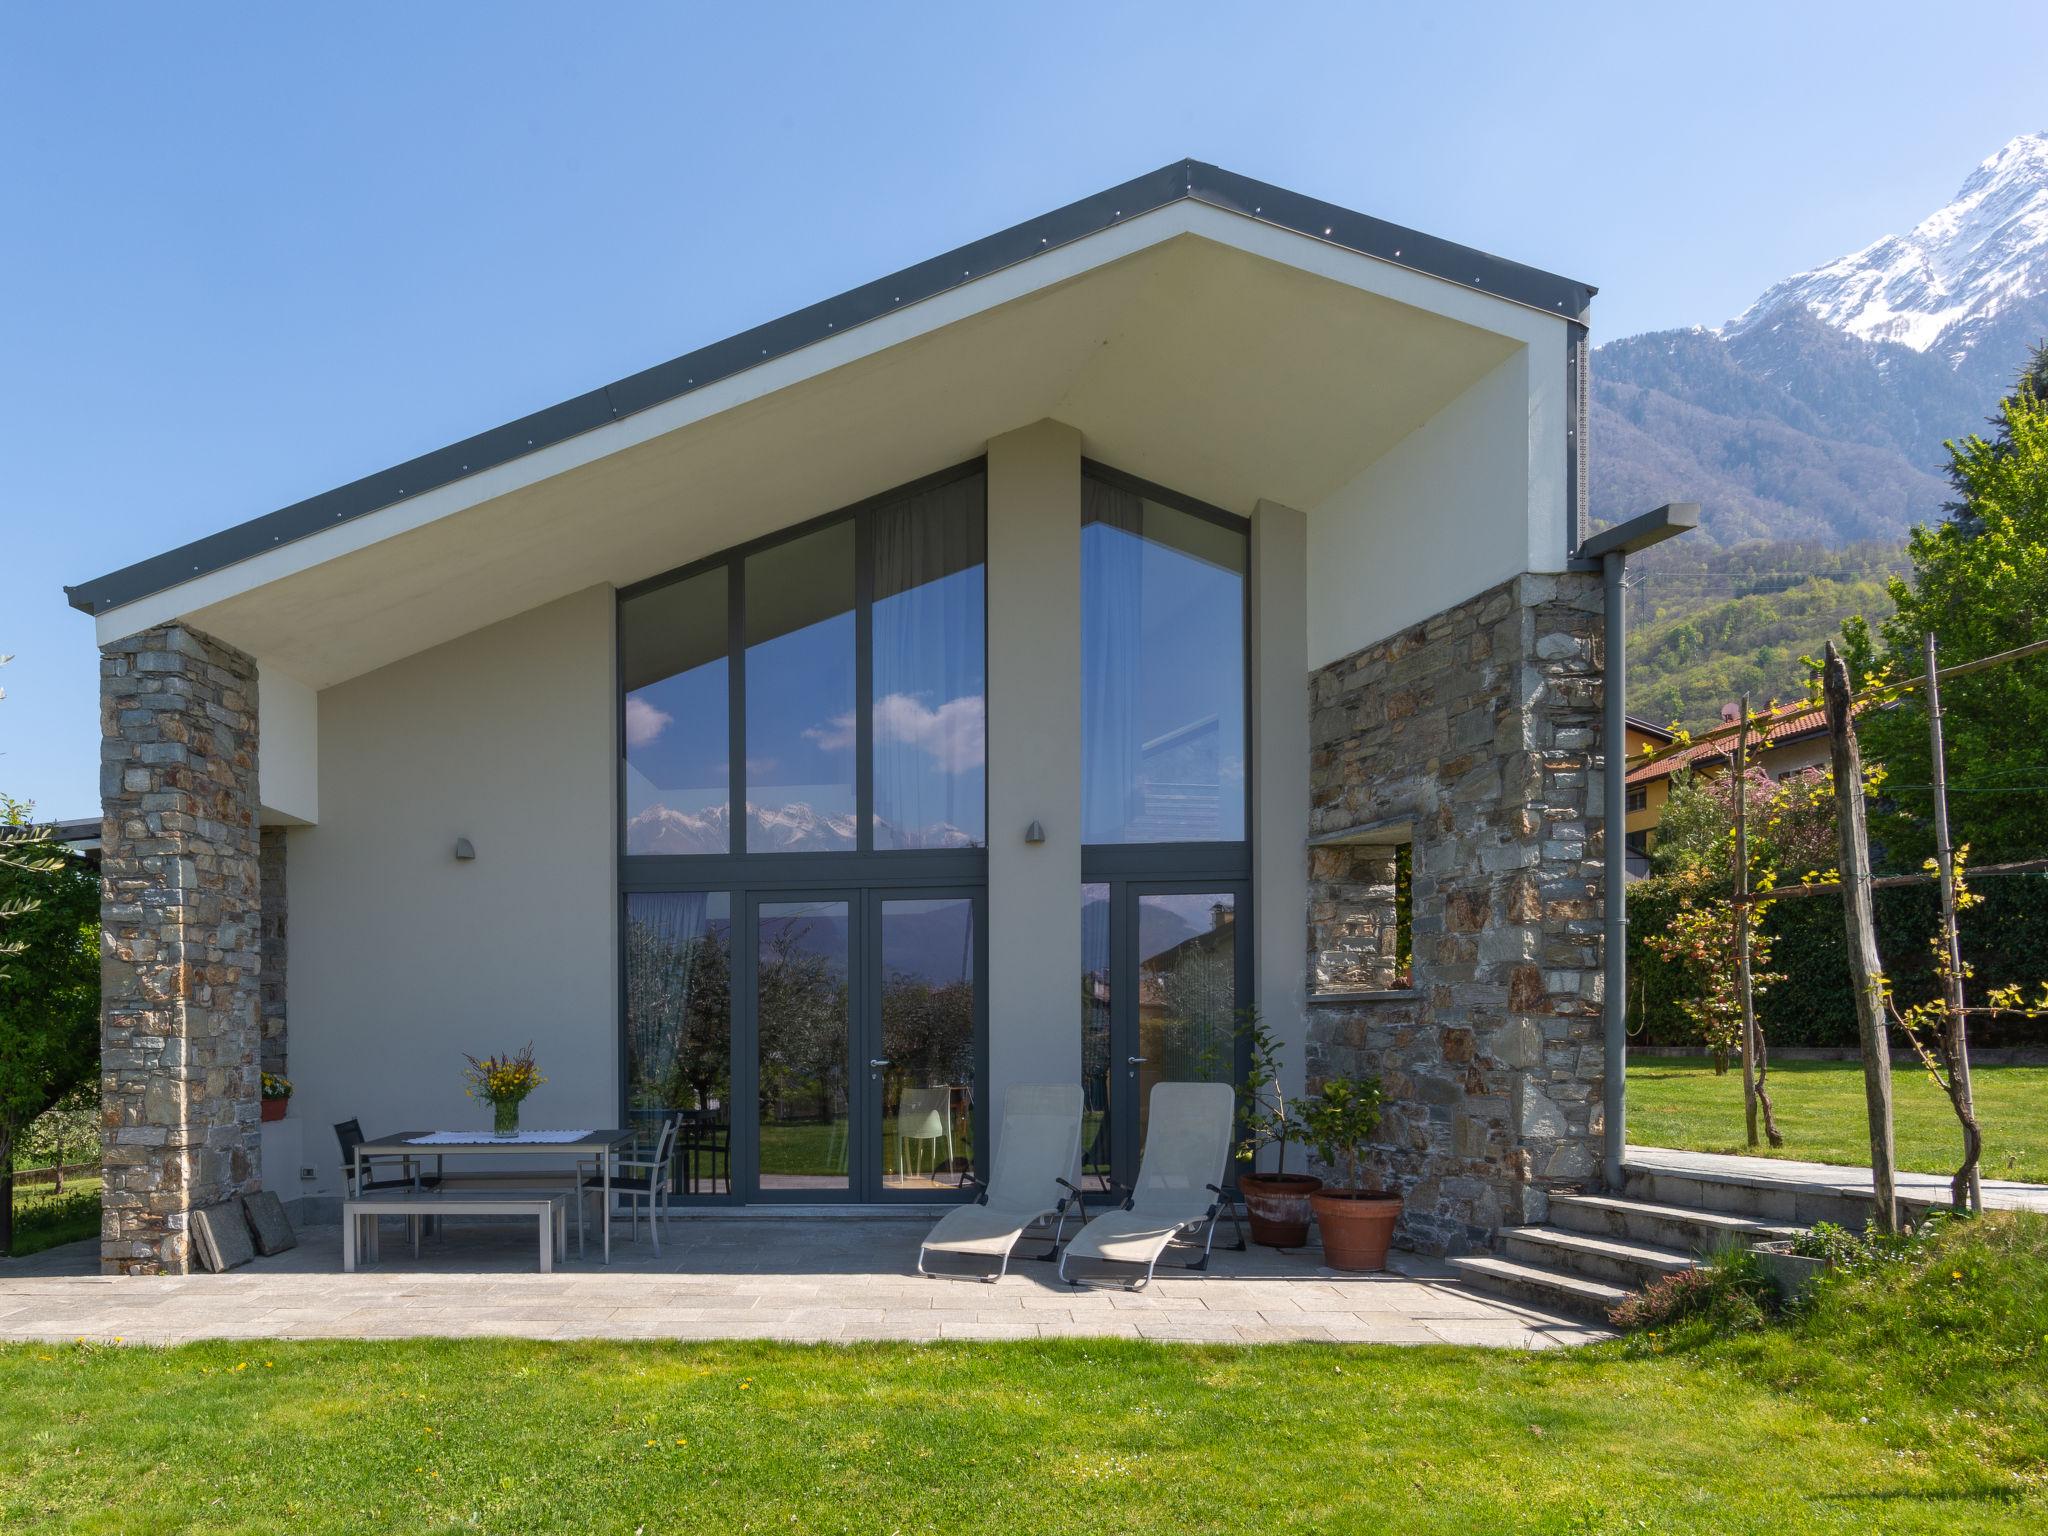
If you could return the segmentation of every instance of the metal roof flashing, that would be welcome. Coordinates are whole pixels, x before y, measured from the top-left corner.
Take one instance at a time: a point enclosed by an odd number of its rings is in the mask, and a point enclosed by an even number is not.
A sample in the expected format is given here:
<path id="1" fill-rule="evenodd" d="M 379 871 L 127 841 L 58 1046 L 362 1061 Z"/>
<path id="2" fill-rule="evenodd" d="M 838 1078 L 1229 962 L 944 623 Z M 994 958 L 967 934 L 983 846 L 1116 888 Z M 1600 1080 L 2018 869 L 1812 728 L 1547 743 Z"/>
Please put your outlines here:
<path id="1" fill-rule="evenodd" d="M 497 467 L 687 394 L 1024 261 L 1183 200 L 1202 203 L 1572 322 L 1583 323 L 1595 287 L 1329 204 L 1198 161 L 1184 160 L 491 430 L 64 590 L 71 606 L 95 617 L 315 533 Z"/>

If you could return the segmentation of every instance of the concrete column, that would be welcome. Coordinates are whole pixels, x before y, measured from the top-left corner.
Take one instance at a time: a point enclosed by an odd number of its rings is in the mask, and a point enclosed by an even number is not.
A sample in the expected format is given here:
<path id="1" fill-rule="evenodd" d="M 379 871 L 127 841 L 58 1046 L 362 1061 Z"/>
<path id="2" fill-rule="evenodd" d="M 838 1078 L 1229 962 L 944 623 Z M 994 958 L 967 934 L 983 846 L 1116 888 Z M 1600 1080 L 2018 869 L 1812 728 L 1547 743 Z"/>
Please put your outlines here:
<path id="1" fill-rule="evenodd" d="M 1251 532 L 1251 705 L 1253 995 L 1263 1019 L 1286 1042 L 1281 1086 L 1291 1095 L 1303 1091 L 1308 1029 L 1306 986 L 1308 867 L 1306 847 L 1310 816 L 1307 524 L 1302 512 L 1263 500 L 1254 509 Z"/>
<path id="2" fill-rule="evenodd" d="M 191 1211 L 257 1188 L 260 1170 L 258 997 L 260 924 L 255 666 L 251 658 L 193 629 L 173 623 L 112 643 L 102 653 L 102 1086 L 104 1170 L 102 1268 L 107 1273 L 184 1273 L 191 1267 L 186 1222 Z"/>
<path id="3" fill-rule="evenodd" d="M 1011 1083 L 1080 1081 L 1080 647 L 1080 434 L 1048 419 L 988 442 L 988 559 L 987 566 L 990 1053 L 991 1133 L 999 1126 L 1001 1095 Z M 1045 842 L 1027 844 L 1024 833 L 1033 820 L 1043 824 Z"/>

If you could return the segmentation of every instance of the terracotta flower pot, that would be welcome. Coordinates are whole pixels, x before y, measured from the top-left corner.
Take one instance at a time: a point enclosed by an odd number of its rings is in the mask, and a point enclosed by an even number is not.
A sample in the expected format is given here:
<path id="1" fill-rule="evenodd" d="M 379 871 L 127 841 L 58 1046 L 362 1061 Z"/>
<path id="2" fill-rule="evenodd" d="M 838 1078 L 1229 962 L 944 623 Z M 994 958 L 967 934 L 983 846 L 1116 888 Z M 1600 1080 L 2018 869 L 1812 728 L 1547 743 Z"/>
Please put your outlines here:
<path id="1" fill-rule="evenodd" d="M 266 1122 L 274 1122 L 284 1120 L 290 1099 L 279 1097 L 261 1099 L 261 1121 Z"/>
<path id="2" fill-rule="evenodd" d="M 1310 1197 L 1322 1187 L 1322 1179 L 1302 1174 L 1266 1174 L 1246 1173 L 1239 1175 L 1238 1188 L 1246 1203 L 1251 1239 L 1258 1244 L 1280 1248 L 1305 1247 L 1311 1214 Z"/>
<path id="3" fill-rule="evenodd" d="M 1321 1233 L 1325 1262 L 1331 1268 L 1348 1271 L 1375 1271 L 1384 1270 L 1394 1228 L 1404 1205 L 1399 1196 L 1376 1191 L 1344 1189 L 1322 1189 L 1310 1197 L 1316 1221 Z"/>

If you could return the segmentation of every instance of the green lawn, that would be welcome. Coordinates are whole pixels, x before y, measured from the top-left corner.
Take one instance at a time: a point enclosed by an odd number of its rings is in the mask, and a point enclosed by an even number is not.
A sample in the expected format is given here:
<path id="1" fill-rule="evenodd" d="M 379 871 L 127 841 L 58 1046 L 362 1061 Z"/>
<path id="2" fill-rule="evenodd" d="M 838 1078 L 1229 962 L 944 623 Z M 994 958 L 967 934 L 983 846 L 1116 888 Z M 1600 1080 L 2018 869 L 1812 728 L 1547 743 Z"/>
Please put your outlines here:
<path id="1" fill-rule="evenodd" d="M 100 1233 L 100 1180 L 97 1176 L 68 1179 L 63 1194 L 56 1195 L 49 1185 L 17 1186 L 15 1193 L 12 1256 L 22 1256 Z"/>
<path id="2" fill-rule="evenodd" d="M 1742 1084 L 1738 1066 L 1717 1077 L 1706 1058 L 1640 1058 L 1628 1064 L 1628 1135 L 1632 1144 L 1712 1152 L 1743 1153 L 1745 1136 Z M 1868 1134 L 1861 1066 L 1856 1062 L 1787 1061 L 1771 1066 L 1769 1084 L 1777 1122 L 1787 1144 L 1781 1149 L 1760 1148 L 1763 1155 L 1841 1164 L 1869 1165 Z M 2048 1067 L 1980 1067 L 1972 1074 L 1976 1105 L 1985 1140 L 1984 1176 L 2048 1183 Z M 1894 1130 L 1899 1166 L 1910 1171 L 1952 1174 L 1961 1157 L 1961 1136 L 1945 1094 L 1922 1069 L 1894 1066 Z"/>
<path id="3" fill-rule="evenodd" d="M 1879 1279 L 1832 1286 L 1802 1323 L 1717 1342 L 1672 1333 L 1555 1355 L 1374 1346 L 1186 1347 L 1107 1341 L 970 1345 L 561 1344 L 484 1341 L 198 1345 L 174 1349 L 36 1345 L 0 1347 L 0 1530 L 275 1532 L 1015 1532 L 1715 1532 L 2040 1531 L 2048 1506 L 2048 1219 L 1999 1216 L 1940 1237 L 1924 1260 Z"/>

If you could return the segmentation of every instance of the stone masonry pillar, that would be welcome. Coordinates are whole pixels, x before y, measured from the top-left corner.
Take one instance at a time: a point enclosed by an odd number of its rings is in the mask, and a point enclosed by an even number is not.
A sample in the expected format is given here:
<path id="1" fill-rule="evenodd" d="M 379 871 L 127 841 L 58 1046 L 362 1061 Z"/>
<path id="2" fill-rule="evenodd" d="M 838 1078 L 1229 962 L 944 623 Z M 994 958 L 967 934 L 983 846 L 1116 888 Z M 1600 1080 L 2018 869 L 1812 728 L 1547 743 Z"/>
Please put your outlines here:
<path id="1" fill-rule="evenodd" d="M 186 1221 L 191 1211 L 258 1187 L 260 1153 L 258 1008 L 260 919 L 257 801 L 256 667 L 252 658 L 186 625 L 172 623 L 103 646 L 101 662 L 102 936 L 103 1273 L 186 1273 L 191 1264 Z"/>

